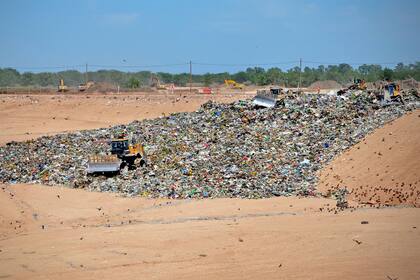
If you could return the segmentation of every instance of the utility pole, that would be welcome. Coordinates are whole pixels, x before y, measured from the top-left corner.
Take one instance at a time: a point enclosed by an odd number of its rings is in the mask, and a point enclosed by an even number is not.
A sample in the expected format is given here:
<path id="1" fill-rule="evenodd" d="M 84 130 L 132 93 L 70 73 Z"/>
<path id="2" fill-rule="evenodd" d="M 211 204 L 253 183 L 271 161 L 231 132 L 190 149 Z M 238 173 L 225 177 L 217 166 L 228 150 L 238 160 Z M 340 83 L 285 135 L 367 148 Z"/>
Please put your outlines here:
<path id="1" fill-rule="evenodd" d="M 191 95 L 192 89 L 192 62 L 191 59 L 189 63 L 190 67 L 190 88 L 189 89 Z"/>
<path id="2" fill-rule="evenodd" d="M 86 65 L 85 72 L 85 83 L 87 86 L 88 78 L 88 63 L 86 63 L 85 67 Z"/>
<path id="3" fill-rule="evenodd" d="M 299 65 L 299 69 L 300 69 L 299 73 L 299 77 L 298 90 L 300 90 L 301 85 L 301 81 L 302 67 L 302 60 L 300 57 Z"/>

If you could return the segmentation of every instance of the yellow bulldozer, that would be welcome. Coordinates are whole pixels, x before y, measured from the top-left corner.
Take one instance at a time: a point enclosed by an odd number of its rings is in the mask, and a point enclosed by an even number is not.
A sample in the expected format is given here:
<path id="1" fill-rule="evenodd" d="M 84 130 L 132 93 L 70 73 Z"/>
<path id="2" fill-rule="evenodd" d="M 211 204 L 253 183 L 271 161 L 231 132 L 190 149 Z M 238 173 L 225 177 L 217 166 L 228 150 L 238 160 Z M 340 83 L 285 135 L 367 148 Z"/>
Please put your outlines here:
<path id="1" fill-rule="evenodd" d="M 229 79 L 228 80 L 224 80 L 225 85 L 230 88 L 235 89 L 243 89 L 244 87 L 244 85 L 236 82 L 235 80 Z"/>
<path id="2" fill-rule="evenodd" d="M 365 80 L 361 79 L 354 79 L 354 80 L 353 84 L 348 87 L 349 90 L 366 90 L 367 88 L 367 86 Z"/>
<path id="3" fill-rule="evenodd" d="M 103 173 L 101 174 L 119 173 L 121 169 L 125 168 L 126 166 L 130 169 L 134 168 L 138 165 L 143 166 L 146 164 L 146 156 L 144 151 L 144 147 L 139 143 L 130 143 L 129 139 L 124 136 L 126 135 L 120 135 L 119 137 L 111 140 L 110 143 L 111 149 L 110 154 L 106 155 L 96 155 L 90 156 L 88 161 L 87 168 L 87 174 L 94 174 Z"/>

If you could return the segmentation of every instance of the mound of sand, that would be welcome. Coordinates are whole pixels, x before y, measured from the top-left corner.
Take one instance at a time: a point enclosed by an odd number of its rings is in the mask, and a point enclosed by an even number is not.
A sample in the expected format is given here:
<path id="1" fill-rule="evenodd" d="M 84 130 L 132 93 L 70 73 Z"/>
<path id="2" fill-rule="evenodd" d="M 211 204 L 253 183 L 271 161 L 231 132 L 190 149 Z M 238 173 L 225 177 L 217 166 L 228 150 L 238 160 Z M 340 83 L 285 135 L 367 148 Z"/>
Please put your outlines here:
<path id="1" fill-rule="evenodd" d="M 362 141 L 334 160 L 321 171 L 318 189 L 325 194 L 338 188 L 346 188 L 350 191 L 349 198 L 362 203 L 377 205 L 397 205 L 402 204 L 420 207 L 420 201 L 420 108 L 388 124 L 369 135 Z"/>
<path id="2" fill-rule="evenodd" d="M 117 86 L 114 85 L 114 84 L 106 82 L 96 82 L 98 83 L 94 83 L 87 91 L 88 92 L 101 92 L 99 93 L 113 92 L 117 91 Z"/>
<path id="3" fill-rule="evenodd" d="M 327 80 L 323 81 L 318 81 L 311 84 L 308 88 L 311 89 L 337 89 L 342 88 L 342 85 L 337 82 L 333 80 Z"/>

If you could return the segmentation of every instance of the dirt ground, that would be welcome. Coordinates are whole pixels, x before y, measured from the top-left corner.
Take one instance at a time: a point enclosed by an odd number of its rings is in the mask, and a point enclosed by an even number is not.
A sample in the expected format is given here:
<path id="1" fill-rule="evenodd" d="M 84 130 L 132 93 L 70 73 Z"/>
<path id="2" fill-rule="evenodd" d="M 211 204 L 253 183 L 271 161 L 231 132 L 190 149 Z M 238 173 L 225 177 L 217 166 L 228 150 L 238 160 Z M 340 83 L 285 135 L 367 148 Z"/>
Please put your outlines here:
<path id="1" fill-rule="evenodd" d="M 314 198 L 299 199 L 295 197 L 258 200 L 225 199 L 205 200 L 149 200 L 141 198 L 122 198 L 111 194 L 90 192 L 54 187 L 16 185 L 4 187 L 0 194 L 1 219 L 0 230 L 0 279 L 13 279 L 390 279 L 420 279 L 420 229 L 419 208 L 364 209 L 334 213 L 334 200 Z"/>
<path id="2" fill-rule="evenodd" d="M 334 189 L 346 187 L 351 192 L 350 198 L 362 203 L 386 205 L 404 205 L 420 207 L 420 110 L 416 110 L 397 120 L 387 124 L 370 135 L 336 159 L 321 172 L 318 189 L 324 193 Z"/>
<path id="3" fill-rule="evenodd" d="M 320 190 L 326 193 L 333 187 L 344 184 L 351 192 L 362 185 L 366 197 L 375 196 L 368 200 L 361 194 L 350 194 L 352 208 L 339 212 L 333 199 L 286 197 L 256 200 L 227 199 L 177 200 L 126 198 L 108 193 L 97 193 L 65 188 L 34 185 L 0 185 L 0 279 L 272 279 L 420 279 L 420 209 L 412 206 L 419 202 L 419 131 L 420 109 L 378 130 L 352 149 L 340 156 L 321 172 Z M 100 127 L 147 117 L 157 117 L 173 111 L 193 111 L 212 96 L 188 97 L 163 101 L 161 97 L 153 98 L 139 94 L 130 96 L 99 95 L 58 97 L 49 95 L 25 96 L 0 96 L 0 140 L 2 144 L 14 140 L 21 140 L 62 131 Z M 228 95 L 216 99 L 226 103 L 240 97 Z"/>
<path id="4" fill-rule="evenodd" d="M 22 141 L 46 135 L 70 131 L 105 127 L 147 118 L 155 118 L 177 112 L 195 111 L 204 103 L 210 100 L 221 102 L 229 102 L 253 96 L 253 93 L 239 92 L 231 92 L 211 95 L 182 93 L 178 94 L 144 93 L 116 94 L 39 94 L 27 95 L 23 94 L 7 95 L 0 95 L 0 145 L 13 141 Z"/>

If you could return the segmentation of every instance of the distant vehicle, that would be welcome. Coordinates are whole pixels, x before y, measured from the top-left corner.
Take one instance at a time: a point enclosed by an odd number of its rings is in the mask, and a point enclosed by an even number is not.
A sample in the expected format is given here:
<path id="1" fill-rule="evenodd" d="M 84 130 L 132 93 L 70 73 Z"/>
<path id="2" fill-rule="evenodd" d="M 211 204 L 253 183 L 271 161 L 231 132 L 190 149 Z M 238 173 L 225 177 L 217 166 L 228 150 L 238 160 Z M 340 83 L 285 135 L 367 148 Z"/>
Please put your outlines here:
<path id="1" fill-rule="evenodd" d="M 236 82 L 237 81 L 235 81 L 231 79 L 227 80 L 224 80 L 224 84 L 225 83 L 227 87 L 235 89 L 243 89 L 244 87 L 244 85 Z"/>
<path id="2" fill-rule="evenodd" d="M 354 79 L 354 80 L 353 84 L 348 87 L 349 90 L 366 90 L 367 88 L 367 86 L 365 80 L 361 79 Z"/>
<path id="3" fill-rule="evenodd" d="M 79 92 L 83 92 L 89 89 L 90 87 L 94 85 L 94 82 L 90 81 L 89 82 L 81 84 L 79 84 L 78 88 Z"/>
<path id="4" fill-rule="evenodd" d="M 200 88 L 198 92 L 202 94 L 212 94 L 212 89 L 209 87 L 202 87 L 204 88 Z"/>
<path id="5" fill-rule="evenodd" d="M 158 77 L 156 76 L 152 76 L 151 79 L 150 86 L 156 88 L 158 90 L 166 90 L 167 88 L 167 86 L 163 84 L 162 85 Z"/>
<path id="6" fill-rule="evenodd" d="M 346 88 L 342 89 L 340 89 L 337 93 L 337 95 L 342 95 L 346 93 L 351 90 L 366 90 L 367 88 L 367 86 L 365 80 L 361 79 L 354 79 L 354 80 L 353 84 L 352 84 Z"/>
<path id="7" fill-rule="evenodd" d="M 58 87 L 58 90 L 56 91 L 61 92 L 65 92 L 69 91 L 69 88 L 64 84 L 64 80 L 62 79 L 60 79 Z"/>

